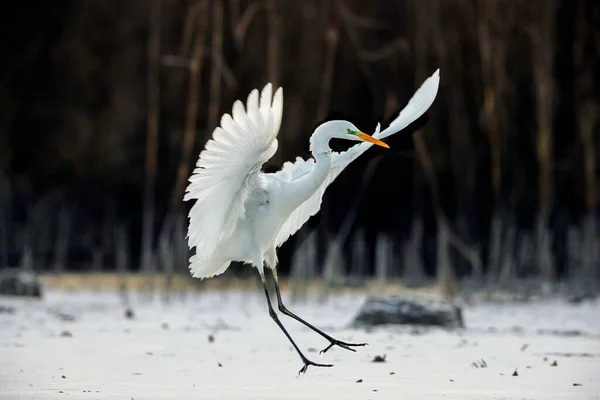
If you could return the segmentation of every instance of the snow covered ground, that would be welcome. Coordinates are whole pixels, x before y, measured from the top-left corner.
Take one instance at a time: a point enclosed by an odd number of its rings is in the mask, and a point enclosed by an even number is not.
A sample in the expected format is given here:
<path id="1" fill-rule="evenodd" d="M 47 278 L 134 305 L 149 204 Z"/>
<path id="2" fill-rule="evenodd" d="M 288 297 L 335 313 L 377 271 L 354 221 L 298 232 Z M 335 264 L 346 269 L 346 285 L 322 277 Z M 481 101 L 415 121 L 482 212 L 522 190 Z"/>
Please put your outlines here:
<path id="1" fill-rule="evenodd" d="M 463 308 L 467 329 L 458 332 L 410 327 L 382 327 L 367 331 L 346 329 L 365 297 L 356 294 L 334 296 L 324 304 L 313 302 L 288 305 L 290 309 L 343 340 L 370 343 L 355 354 L 335 347 L 321 357 L 317 352 L 329 343 L 287 316 L 281 316 L 282 321 L 307 356 L 317 362 L 334 363 L 334 368 L 309 368 L 305 375 L 297 375 L 302 363 L 286 338 L 270 318 L 261 291 L 239 291 L 230 292 L 214 291 L 191 295 L 184 301 L 174 298 L 170 304 L 135 297 L 132 303 L 133 318 L 126 318 L 118 293 L 48 291 L 42 301 L 0 297 L 0 400 L 23 399 L 317 399 L 458 399 L 600 399 L 600 302 L 572 305 L 560 300 L 526 303 L 482 304 Z M 376 355 L 385 356 L 385 362 L 372 362 Z"/>

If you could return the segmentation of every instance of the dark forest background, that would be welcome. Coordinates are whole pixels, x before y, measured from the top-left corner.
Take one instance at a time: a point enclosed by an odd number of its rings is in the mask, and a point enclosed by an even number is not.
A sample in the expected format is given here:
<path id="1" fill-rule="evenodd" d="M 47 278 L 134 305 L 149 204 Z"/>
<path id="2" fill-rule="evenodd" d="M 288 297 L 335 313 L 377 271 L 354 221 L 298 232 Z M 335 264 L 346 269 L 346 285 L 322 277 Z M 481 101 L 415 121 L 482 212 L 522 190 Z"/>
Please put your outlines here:
<path id="1" fill-rule="evenodd" d="M 169 270 L 187 273 L 186 213 L 190 206 L 181 200 L 196 158 L 224 112 L 229 112 L 234 101 L 269 81 L 284 88 L 284 113 L 277 154 L 264 169 L 271 172 L 297 156 L 308 156 L 308 139 L 319 123 L 334 117 L 348 119 L 367 132 L 395 117 L 424 79 L 440 67 L 441 81 L 438 97 L 426 115 L 408 129 L 388 139 L 392 150 L 371 149 L 345 171 L 325 194 L 322 211 L 280 249 L 281 270 L 294 273 L 294 266 L 324 273 L 433 276 L 443 277 L 485 274 L 494 281 L 533 276 L 550 281 L 564 277 L 590 283 L 600 278 L 600 230 L 598 218 L 600 127 L 600 3 L 593 0 L 424 0 L 420 1 L 306 0 L 60 0 L 9 4 L 0 17 L 0 267 L 28 263 L 38 270 Z M 331 142 L 338 151 L 348 144 Z"/>

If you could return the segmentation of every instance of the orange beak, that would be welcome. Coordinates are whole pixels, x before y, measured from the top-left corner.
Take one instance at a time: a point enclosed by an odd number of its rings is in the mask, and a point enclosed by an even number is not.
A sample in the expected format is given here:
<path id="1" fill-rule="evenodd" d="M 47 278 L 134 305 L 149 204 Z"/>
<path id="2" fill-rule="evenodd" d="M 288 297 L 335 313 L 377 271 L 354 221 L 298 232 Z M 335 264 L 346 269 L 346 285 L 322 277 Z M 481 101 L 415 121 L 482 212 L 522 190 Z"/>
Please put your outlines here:
<path id="1" fill-rule="evenodd" d="M 356 134 L 357 137 L 364 141 L 366 141 L 377 145 L 385 148 L 389 148 L 389 145 L 367 134 L 360 132 Z"/>

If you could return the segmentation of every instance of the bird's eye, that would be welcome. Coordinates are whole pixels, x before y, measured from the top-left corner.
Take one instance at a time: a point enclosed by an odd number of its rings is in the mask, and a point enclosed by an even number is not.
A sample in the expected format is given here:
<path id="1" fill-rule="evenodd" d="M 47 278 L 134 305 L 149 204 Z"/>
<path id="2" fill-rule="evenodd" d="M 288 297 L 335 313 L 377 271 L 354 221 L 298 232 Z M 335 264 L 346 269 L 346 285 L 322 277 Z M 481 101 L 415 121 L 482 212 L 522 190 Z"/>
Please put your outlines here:
<path id="1" fill-rule="evenodd" d="M 352 130 L 351 129 L 347 129 L 346 131 L 348 134 L 352 134 Z"/>

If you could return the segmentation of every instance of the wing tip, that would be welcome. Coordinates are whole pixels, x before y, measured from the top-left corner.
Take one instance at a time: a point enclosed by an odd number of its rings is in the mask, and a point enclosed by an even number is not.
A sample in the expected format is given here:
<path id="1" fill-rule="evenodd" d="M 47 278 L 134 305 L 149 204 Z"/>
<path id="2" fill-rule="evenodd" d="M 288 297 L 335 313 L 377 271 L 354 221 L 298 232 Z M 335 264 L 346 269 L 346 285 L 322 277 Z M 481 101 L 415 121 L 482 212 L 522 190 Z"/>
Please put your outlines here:
<path id="1" fill-rule="evenodd" d="M 272 94 L 273 92 L 273 86 L 271 82 L 267 82 L 263 88 L 262 91 L 264 93 L 268 92 L 268 93 Z"/>
<path id="2" fill-rule="evenodd" d="M 439 68 L 422 84 L 424 85 L 429 82 L 431 82 L 438 88 L 439 87 L 440 79 L 440 68 Z M 437 93 L 437 89 L 436 90 L 436 95 Z"/>
<path id="3" fill-rule="evenodd" d="M 258 89 L 254 88 L 249 94 L 247 98 L 246 105 L 246 112 L 249 114 L 257 111 L 259 107 L 259 93 Z"/>
<path id="4" fill-rule="evenodd" d="M 265 109 L 271 108 L 272 98 L 272 84 L 268 81 L 262 89 L 260 95 L 260 108 L 263 110 L 267 110 Z"/>
<path id="5" fill-rule="evenodd" d="M 440 68 L 437 68 L 435 72 L 431 75 L 423 82 L 422 86 L 425 86 L 425 84 L 430 83 L 435 83 L 437 87 L 438 84 L 439 86 L 440 76 Z"/>

